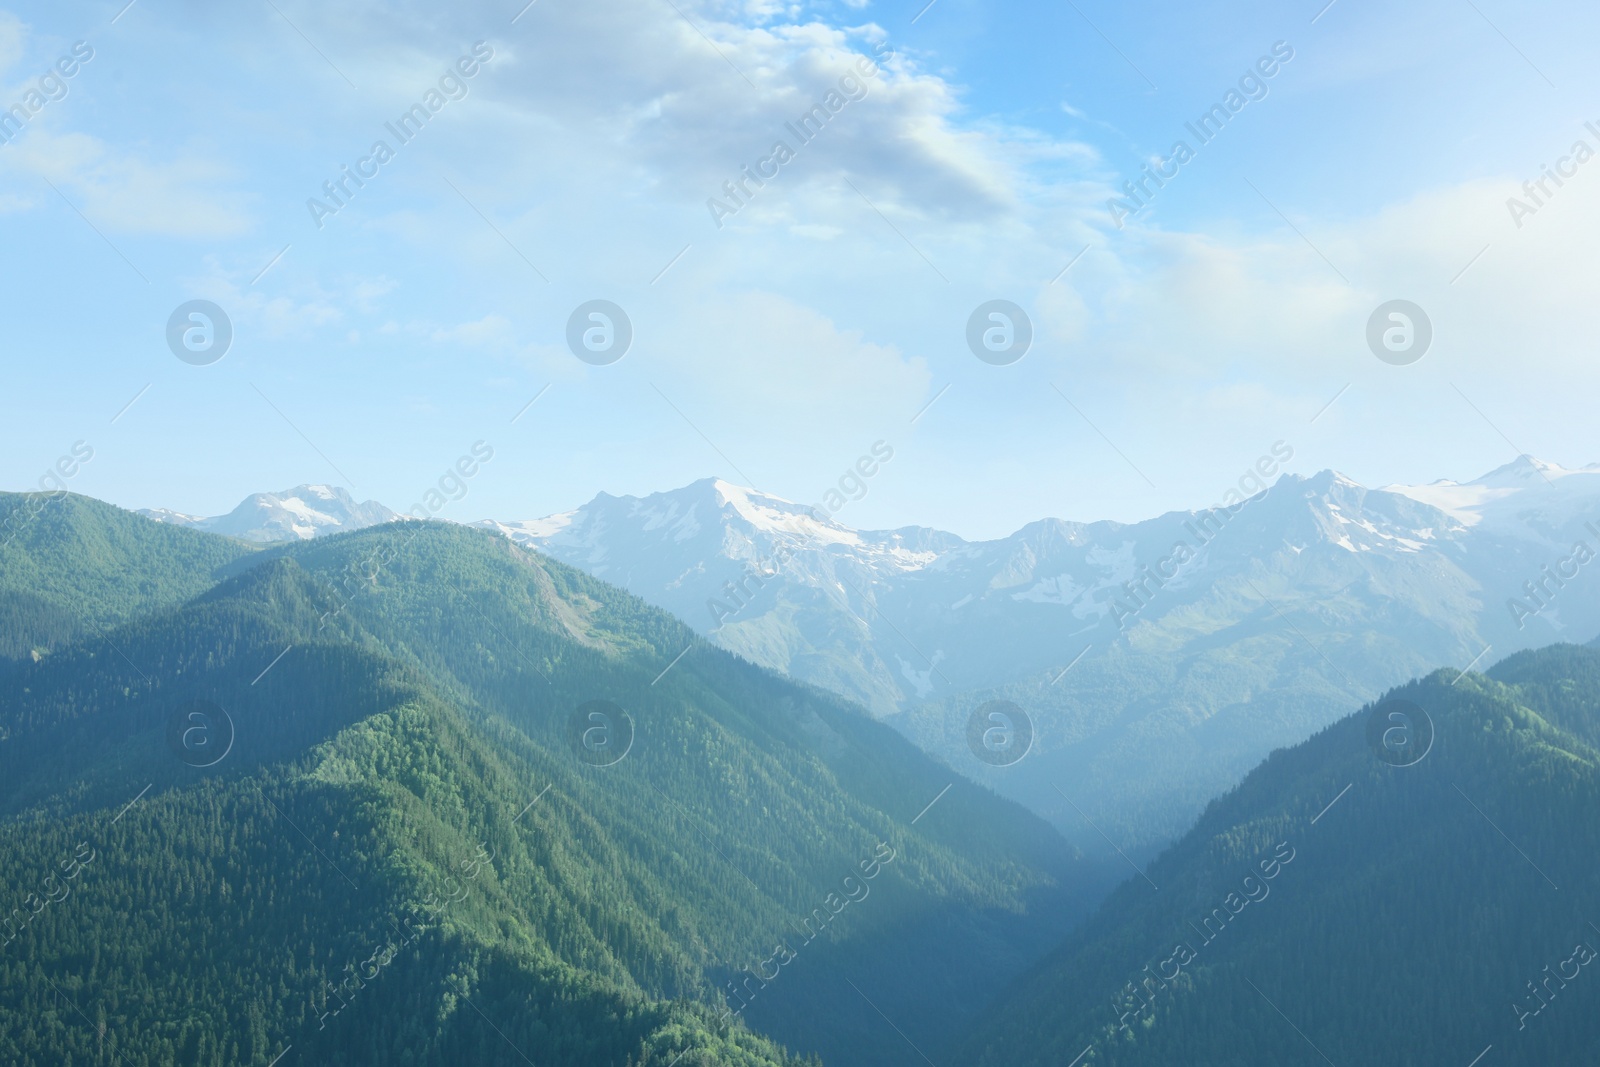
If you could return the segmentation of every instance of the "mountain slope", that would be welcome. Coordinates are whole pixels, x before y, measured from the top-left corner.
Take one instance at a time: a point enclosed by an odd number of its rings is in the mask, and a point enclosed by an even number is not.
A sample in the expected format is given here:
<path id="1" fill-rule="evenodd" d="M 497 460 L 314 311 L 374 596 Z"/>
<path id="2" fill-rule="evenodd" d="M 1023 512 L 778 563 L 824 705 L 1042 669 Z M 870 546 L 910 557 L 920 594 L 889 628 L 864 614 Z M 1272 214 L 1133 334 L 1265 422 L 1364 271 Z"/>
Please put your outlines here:
<path id="1" fill-rule="evenodd" d="M 1337 718 L 1342 709 L 1443 662 L 1464 665 L 1600 628 L 1600 598 L 1584 595 L 1592 558 L 1600 557 L 1600 466 L 1573 470 L 1522 457 L 1474 481 L 1370 490 L 1336 474 L 1284 475 L 1264 489 L 1277 462 L 1256 469 L 1219 507 L 1129 523 L 1042 520 L 998 541 L 970 542 L 930 529 L 853 531 L 821 511 L 712 479 L 644 498 L 601 496 L 576 511 L 536 521 L 479 524 L 672 610 L 709 641 L 762 665 L 860 701 L 937 757 L 1044 816 L 1099 864 L 1123 864 L 1117 849 L 1144 860 L 1184 831 L 1211 797 L 1233 785 L 1272 748 L 1296 742 Z M 1034 743 L 1025 761 L 995 769 L 967 744 L 972 716 L 990 700 L 1010 700 L 1029 717 Z"/>
<path id="2" fill-rule="evenodd" d="M 1452 526 L 1446 517 L 1402 496 L 1370 492 L 1333 474 L 1303 480 L 1289 477 L 1228 515 L 1200 548 L 1194 535 L 1201 521 L 1171 517 L 1169 529 L 1148 531 L 1130 559 L 1173 558 L 1175 544 L 1199 548 L 1170 581 L 1144 584 L 1131 575 L 1138 598 L 1123 589 L 1113 594 L 1113 617 L 1061 644 L 1084 654 L 1082 660 L 972 694 L 960 693 L 913 708 L 893 721 L 928 750 L 960 753 L 971 710 L 985 699 L 1009 699 L 1032 714 L 1038 736 L 1033 753 L 1013 767 L 989 768 L 970 756 L 954 764 L 1048 817 L 1081 845 L 1104 833 L 1139 860 L 1184 831 L 1210 799 L 1233 785 L 1269 751 L 1310 736 L 1348 707 L 1440 662 L 1468 663 L 1481 648 L 1474 621 L 1482 606 L 1476 581 L 1448 554 L 1422 548 Z"/>
<path id="3" fill-rule="evenodd" d="M 1134 523 L 1039 521 L 1002 540 L 971 543 L 933 530 L 857 531 L 779 498 L 711 480 L 639 499 L 602 496 L 577 511 L 537 522 L 484 524 L 673 610 L 713 641 L 760 663 L 859 699 L 945 761 L 1044 815 L 1086 852 L 1121 863 L 1101 834 L 1135 857 L 1146 857 L 1187 829 L 1208 799 L 1235 783 L 1272 748 L 1297 742 L 1333 720 L 1346 708 L 1439 663 L 1469 664 L 1491 647 L 1498 655 L 1600 628 L 1600 601 L 1575 587 L 1589 578 L 1571 559 L 1580 539 L 1600 555 L 1600 537 L 1583 524 L 1600 510 L 1600 467 L 1569 471 L 1524 457 L 1472 483 L 1370 490 L 1332 472 L 1242 483 L 1229 505 Z M 1036 744 L 1020 764 L 995 769 L 968 750 L 968 726 L 976 709 L 994 698 L 1012 701 L 1031 717 Z M 1544 582 L 1537 611 L 1524 586 Z M 1562 585 L 1543 576 L 1566 561 Z"/>
<path id="4" fill-rule="evenodd" d="M 108 1039 L 123 1062 L 268 1062 L 288 1043 L 324 1062 L 522 1062 L 509 1046 L 541 1063 L 666 1063 L 690 1047 L 682 1063 L 780 1063 L 784 1054 L 744 1023 L 841 1064 L 921 1062 L 880 1009 L 920 1047 L 937 1052 L 993 986 L 1017 974 L 1083 912 L 1076 861 L 1045 825 L 931 762 L 892 731 L 828 694 L 803 689 L 696 641 L 682 624 L 599 582 L 487 534 L 439 524 L 403 523 L 239 557 L 208 592 L 26 661 L 0 680 L 0 848 L 8 896 L 26 911 L 60 887 L 45 876 L 83 841 L 98 854 L 90 875 L 21 929 L 0 960 L 0 1032 L 19 1035 L 8 1062 L 96 1061 Z M 574 711 L 599 698 L 627 707 L 638 732 L 626 759 L 601 767 L 570 729 Z M 323 1035 L 321 981 L 339 981 L 344 967 L 382 972 Z M 107 1011 L 106 1039 L 51 998 L 48 977 L 89 1015 Z M 183 716 L 194 699 L 223 707 L 233 730 Z M 219 750 L 191 744 L 199 740 L 233 743 L 215 766 L 191 767 Z M 42 1010 L 52 1025 L 30 1030 L 24 1021 Z M 124 931 L 116 915 L 148 911 Z"/>
<path id="5" fill-rule="evenodd" d="M 1408 685 L 1297 747 L 1274 754 L 1233 792 L 1212 804 L 1194 830 L 1118 891 L 1082 932 L 1006 994 L 972 1037 L 963 1060 L 980 1064 L 1192 1064 L 1231 1065 L 1401 1062 L 1420 1065 L 1467 1064 L 1492 1044 L 1496 1063 L 1539 1064 L 1584 1059 L 1600 1035 L 1600 983 L 1586 972 L 1600 939 L 1600 877 L 1591 860 L 1600 844 L 1600 753 L 1584 739 L 1600 733 L 1600 652 L 1559 646 L 1512 657 L 1483 677 L 1445 670 Z M 1426 736 L 1422 718 L 1390 719 L 1391 700 L 1408 701 L 1431 717 L 1433 743 L 1420 762 L 1380 757 L 1386 728 Z"/>
<path id="6" fill-rule="evenodd" d="M 754 997 L 747 1016 L 769 1032 L 828 1054 L 895 1062 L 915 1055 L 840 975 L 844 971 L 921 1044 L 934 1046 L 951 1032 L 951 1020 L 972 1011 L 994 975 L 1023 966 L 1044 931 L 1062 931 L 1080 914 L 1092 887 L 1045 827 L 939 768 L 892 731 L 827 693 L 803 690 L 697 640 L 689 628 L 614 588 L 493 536 L 439 524 L 416 528 L 408 524 L 288 549 L 315 574 L 368 573 L 373 555 L 388 559 L 368 593 L 348 607 L 391 649 L 404 649 L 451 693 L 550 749 L 565 748 L 571 710 L 601 698 L 630 709 L 637 734 L 626 760 L 605 769 L 604 790 L 583 802 L 604 824 L 624 824 L 653 809 L 669 822 L 662 833 L 640 835 L 630 846 L 649 854 L 670 840 L 676 854 L 651 861 L 688 885 L 704 878 L 693 867 L 714 860 L 738 923 L 706 921 L 696 933 L 700 968 L 742 985 L 772 952 L 882 840 L 896 848 L 895 880 L 871 890 L 886 897 L 880 910 L 840 921 L 863 923 L 857 942 L 835 950 L 819 940 L 782 972 L 781 996 Z M 951 971 L 943 997 L 933 1000 L 905 966 Z M 804 1045 L 799 1035 L 827 1017 L 840 1033 L 828 1047 Z M 893 836 L 949 785 L 950 791 L 916 827 L 915 848 Z M 893 888 L 901 877 L 918 888 L 910 897 Z M 939 945 L 929 959 L 907 953 Z"/>
<path id="7" fill-rule="evenodd" d="M 183 530 L 146 523 L 111 505 L 67 493 L 0 494 L 0 672 L 9 664 L 65 644 L 75 637 L 184 600 L 210 587 L 219 568 L 253 552 L 248 546 Z"/>
<path id="8" fill-rule="evenodd" d="M 580 969 L 562 960 L 534 925 L 505 922 L 510 888 L 526 890 L 550 845 L 520 841 L 497 793 L 511 776 L 456 710 L 436 698 L 417 675 L 353 643 L 354 629 L 296 647 L 297 655 L 253 682 L 279 641 L 305 637 L 317 620 L 315 583 L 293 563 L 274 562 L 254 570 L 184 607 L 46 657 L 0 686 L 5 742 L 0 748 L 4 899 L 20 904 L 4 918 L 5 952 L 0 958 L 0 1048 L 7 1063 L 269 1063 L 293 1047 L 310 1062 L 522 1062 L 662 1063 L 693 1042 L 700 1063 L 783 1064 L 786 1055 L 752 1034 L 718 1030 L 711 1010 L 650 1000 L 619 964 Z M 192 766 L 169 749 L 171 716 L 197 696 L 227 708 L 230 746 L 214 768 Z M 550 909 L 548 928 L 581 935 L 583 926 Z M 593 934 L 568 955 L 605 952 Z"/>
<path id="9" fill-rule="evenodd" d="M 483 522 L 478 524 L 626 589 L 684 619 L 701 634 L 712 633 L 719 644 L 754 661 L 837 691 L 881 712 L 897 708 L 907 684 L 858 616 L 868 588 L 920 569 L 964 542 L 952 535 L 916 528 L 890 532 L 856 531 L 782 498 L 707 478 L 682 489 L 641 499 L 603 494 L 577 511 L 530 522 Z"/>

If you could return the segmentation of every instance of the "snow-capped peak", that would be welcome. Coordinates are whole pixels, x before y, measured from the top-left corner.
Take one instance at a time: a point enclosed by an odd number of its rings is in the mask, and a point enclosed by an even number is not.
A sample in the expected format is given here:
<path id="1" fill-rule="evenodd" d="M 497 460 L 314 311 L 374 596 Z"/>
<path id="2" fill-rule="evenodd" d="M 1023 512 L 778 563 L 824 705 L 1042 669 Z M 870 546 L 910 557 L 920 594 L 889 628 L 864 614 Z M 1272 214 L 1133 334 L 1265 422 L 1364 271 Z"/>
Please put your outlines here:
<path id="1" fill-rule="evenodd" d="M 140 508 L 137 513 L 145 517 L 161 523 L 183 526 L 193 526 L 205 521 L 204 517 L 191 515 L 164 508 Z"/>
<path id="2" fill-rule="evenodd" d="M 1560 525 L 1576 508 L 1591 507 L 1600 501 L 1600 463 L 1578 468 L 1567 468 L 1524 454 L 1476 479 L 1464 483 L 1443 479 L 1424 485 L 1395 485 L 1384 488 L 1435 507 L 1468 526 L 1487 524 L 1512 532 L 1530 525 Z"/>
<path id="3" fill-rule="evenodd" d="M 844 544 L 859 546 L 863 542 L 858 532 L 843 525 L 817 509 L 762 491 L 744 487 L 716 478 L 710 483 L 717 501 L 722 508 L 735 514 L 753 531 L 780 539 L 797 539 L 820 544 Z"/>
<path id="4" fill-rule="evenodd" d="M 1600 465 L 1591 464 L 1583 468 L 1571 469 L 1524 454 L 1468 484 L 1490 487 L 1504 487 L 1521 488 L 1542 483 L 1547 484 L 1570 476 L 1600 473 Z"/>
<path id="5" fill-rule="evenodd" d="M 400 519 L 400 515 L 374 501 L 358 503 L 341 487 L 318 484 L 309 484 L 274 493 L 257 493 L 248 497 L 229 514 L 211 517 L 197 517 L 166 509 L 141 509 L 138 513 L 159 522 L 186 526 L 257 542 L 305 539 L 363 528 Z"/>

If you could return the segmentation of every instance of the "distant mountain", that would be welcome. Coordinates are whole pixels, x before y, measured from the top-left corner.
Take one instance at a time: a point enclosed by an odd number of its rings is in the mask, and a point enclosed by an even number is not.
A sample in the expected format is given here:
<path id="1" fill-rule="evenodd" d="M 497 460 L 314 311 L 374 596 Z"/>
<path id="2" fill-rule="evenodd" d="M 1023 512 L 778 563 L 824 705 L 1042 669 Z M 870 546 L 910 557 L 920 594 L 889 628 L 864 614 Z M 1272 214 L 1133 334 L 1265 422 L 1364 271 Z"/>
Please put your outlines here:
<path id="1" fill-rule="evenodd" d="M 1600 1038 L 1600 870 L 1592 860 L 1600 848 L 1600 651 L 1563 645 L 1514 655 L 1483 675 L 1444 670 L 1402 687 L 1294 748 L 1274 753 L 1235 790 L 1211 804 L 1192 831 L 1114 894 L 1090 923 L 1036 969 L 997 996 L 954 1061 L 988 1067 L 1106 1067 L 1406 1064 L 1422 1067 L 1463 1067 L 1478 1062 L 1530 1067 L 1591 1061 Z"/>
<path id="2" fill-rule="evenodd" d="M 393 521 L 405 517 L 374 501 L 358 503 L 341 487 L 323 485 L 303 485 L 282 492 L 253 494 L 227 515 L 206 518 L 193 516 L 165 509 L 140 509 L 138 514 L 159 522 L 192 528 L 262 543 L 308 539 L 332 533 L 347 532 Z"/>
<path id="3" fill-rule="evenodd" d="M 1525 456 L 1467 484 L 1442 481 L 1423 486 L 1393 486 L 1388 489 L 1437 508 L 1462 525 L 1454 540 L 1463 569 L 1480 583 L 1487 613 L 1482 630 L 1500 651 L 1543 645 L 1553 640 L 1570 640 L 1600 628 L 1600 598 L 1595 597 L 1591 565 L 1600 555 L 1600 464 L 1571 470 Z"/>
<path id="4" fill-rule="evenodd" d="M 1523 457 L 1473 482 L 1371 490 L 1331 471 L 1308 477 L 1290 475 L 1235 507 L 1173 513 L 1134 524 L 1040 520 L 1003 539 L 978 543 L 926 528 L 860 532 L 778 497 L 710 479 L 642 498 L 602 496 L 572 512 L 537 521 L 481 523 L 664 607 L 740 656 L 858 699 L 958 768 L 1048 816 L 1083 848 L 1111 853 L 1101 834 L 1142 855 L 1182 832 L 1210 798 L 1231 785 L 1274 747 L 1295 743 L 1336 718 L 1341 709 L 1441 662 L 1459 664 L 1600 630 L 1600 600 L 1581 588 L 1589 572 L 1576 545 L 1600 552 L 1600 466 L 1569 470 Z M 992 768 L 969 750 L 968 726 L 977 708 L 990 699 L 1013 700 L 1034 720 L 1033 748 L 1021 764 Z"/>
<path id="5" fill-rule="evenodd" d="M 294 1062 L 354 1065 L 547 1064 L 569 1067 L 798 1067 L 800 1054 L 847 1067 L 914 1064 L 947 1048 L 989 995 L 1043 955 L 1092 906 L 1097 876 L 1043 820 L 957 776 L 856 706 L 738 659 L 625 592 L 491 533 L 443 523 L 406 523 L 259 549 L 206 533 L 156 524 L 90 499 L 0 495 L 0 525 L 24 515 L 0 550 L 0 591 L 32 591 L 8 624 L 13 656 L 0 664 L 0 899 L 16 910 L 0 915 L 0 1062 L 30 1067 L 69 1063 L 270 1065 L 292 1045 Z"/>
<path id="6" fill-rule="evenodd" d="M 709 640 L 750 660 L 860 702 L 953 766 L 1048 817 L 1079 846 L 1122 863 L 1105 838 L 1141 857 L 1182 833 L 1209 799 L 1232 785 L 1274 747 L 1296 743 L 1336 718 L 1341 709 L 1440 663 L 1470 664 L 1521 649 L 1600 633 L 1600 608 L 1590 562 L 1600 550 L 1600 465 L 1573 470 L 1521 456 L 1475 481 L 1368 489 L 1332 471 L 1299 476 L 1243 483 L 1231 507 L 1172 513 L 1132 524 L 1041 519 L 1002 539 L 975 542 L 925 527 L 863 532 L 777 496 L 711 479 L 641 498 L 603 494 L 574 511 L 535 520 L 478 523 L 671 611 Z M 997 768 L 971 750 L 968 728 L 982 704 L 998 698 L 1021 706 L 1034 728 L 1026 760 Z"/>
<path id="7" fill-rule="evenodd" d="M 1369 490 L 1331 471 L 1308 478 L 1289 475 L 1267 493 L 1276 523 L 1254 523 L 1255 543 L 1212 542 L 1235 518 L 1224 509 L 1176 513 L 1134 524 L 1040 520 L 1001 540 L 974 543 L 927 527 L 875 532 L 852 529 L 782 498 L 711 479 L 641 498 L 600 495 L 581 509 L 539 520 L 478 523 L 644 596 L 742 655 L 847 693 L 886 715 L 954 686 L 958 691 L 999 684 L 1066 662 L 1057 640 L 1106 628 L 1119 634 L 1167 614 L 1221 570 L 1285 549 L 1296 553 L 1325 544 L 1354 556 L 1370 554 L 1427 573 L 1442 557 L 1478 585 L 1482 629 L 1508 646 L 1532 646 L 1600 622 L 1591 598 L 1530 597 L 1525 587 L 1585 536 L 1600 550 L 1600 525 L 1590 532 L 1582 524 L 1600 521 L 1600 465 L 1570 471 L 1525 456 L 1475 481 Z M 1144 568 L 1159 565 L 1177 573 L 1167 581 Z M 1520 593 L 1527 611 L 1514 612 L 1506 602 Z M 1186 541 L 1193 559 L 1168 559 Z"/>
<path id="8" fill-rule="evenodd" d="M 758 662 L 862 701 L 880 713 L 890 713 L 926 684 L 926 664 L 904 661 L 909 648 L 881 649 L 869 617 L 875 597 L 901 579 L 916 575 L 967 543 L 952 534 L 916 527 L 887 532 L 856 531 L 782 498 L 707 478 L 682 489 L 639 498 L 602 495 L 576 511 L 534 521 L 477 523 L 629 590 L 675 614 L 725 647 Z"/>
<path id="9" fill-rule="evenodd" d="M 1554 531 L 1574 520 L 1598 520 L 1591 510 L 1600 482 L 1600 463 L 1572 470 L 1525 455 L 1477 479 L 1463 484 L 1445 479 L 1424 485 L 1397 485 L 1386 487 L 1443 510 L 1464 525 L 1496 529 L 1515 537 L 1525 537 L 1538 530 Z"/>

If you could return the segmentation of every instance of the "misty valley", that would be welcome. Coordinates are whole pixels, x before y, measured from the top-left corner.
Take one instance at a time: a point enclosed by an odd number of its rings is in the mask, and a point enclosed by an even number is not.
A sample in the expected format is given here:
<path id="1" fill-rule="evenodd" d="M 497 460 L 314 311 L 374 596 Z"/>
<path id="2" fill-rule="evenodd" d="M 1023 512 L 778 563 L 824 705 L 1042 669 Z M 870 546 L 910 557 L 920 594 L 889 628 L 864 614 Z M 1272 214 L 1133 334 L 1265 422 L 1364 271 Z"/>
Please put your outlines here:
<path id="1" fill-rule="evenodd" d="M 1526 458 L 1470 484 L 1364 490 L 1338 475 L 1288 476 L 1236 503 L 1136 524 L 1039 522 L 1002 541 L 968 542 L 935 530 L 857 531 L 817 510 L 715 480 L 642 499 L 608 497 L 549 519 L 465 525 L 402 515 L 323 485 L 254 496 L 219 518 L 124 510 L 63 491 L 6 495 L 0 578 L 0 845 L 5 851 L 0 1043 L 7 1063 L 267 1064 L 291 1050 L 315 1063 L 991 1063 L 1459 1062 L 1493 1043 L 1531 1064 L 1595 1037 L 1580 978 L 1600 934 L 1589 922 L 1600 715 L 1600 613 L 1578 590 L 1540 616 L 1507 610 L 1551 546 L 1577 538 L 1600 505 L 1600 469 L 1567 471 Z M 1132 612 L 1118 609 L 1153 560 L 1198 524 L 1212 534 Z M 692 609 L 745 571 L 747 604 L 719 620 Z M 1385 974 L 1429 984 L 1429 995 L 1390 1011 Z M 1440 985 L 1436 964 L 1470 943 L 1474 962 Z"/>

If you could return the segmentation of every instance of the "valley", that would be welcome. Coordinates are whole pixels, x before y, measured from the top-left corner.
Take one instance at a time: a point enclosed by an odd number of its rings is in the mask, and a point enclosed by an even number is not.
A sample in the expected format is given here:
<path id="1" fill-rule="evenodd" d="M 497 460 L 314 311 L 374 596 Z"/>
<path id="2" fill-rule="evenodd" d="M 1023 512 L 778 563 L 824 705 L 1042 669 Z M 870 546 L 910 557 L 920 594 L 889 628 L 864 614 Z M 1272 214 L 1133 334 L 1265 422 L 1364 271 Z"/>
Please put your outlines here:
<path id="1" fill-rule="evenodd" d="M 526 523 L 419 523 L 336 494 L 259 494 L 229 519 L 247 538 L 208 532 L 219 521 L 127 512 L 71 494 L 0 497 L 17 532 L 0 550 L 0 844 L 8 858 L 0 1004 L 7 1061 L 268 1062 L 292 1048 L 321 1057 L 447 1060 L 719 1064 L 1099 1063 L 1292 1061 L 1303 1038 L 1356 1062 L 1407 1038 L 1355 1021 L 1379 1010 L 1344 996 L 1344 1018 L 1313 1009 L 1334 991 L 1286 972 L 1281 945 L 1319 944 L 1339 976 L 1439 955 L 1449 937 L 1486 943 L 1496 964 L 1538 970 L 1515 946 L 1560 944 L 1566 904 L 1529 901 L 1530 871 L 1489 859 L 1517 810 L 1514 852 L 1561 901 L 1600 893 L 1549 829 L 1579 815 L 1600 726 L 1600 650 L 1537 642 L 1533 627 L 1600 625 L 1576 571 L 1556 575 L 1572 589 L 1517 629 L 1496 596 L 1588 520 L 1588 474 L 1553 498 L 1512 467 L 1471 485 L 1371 492 L 1335 475 L 1289 476 L 1227 510 L 1120 525 L 1038 522 L 1007 541 L 971 544 L 935 531 L 856 532 L 779 500 L 711 481 L 653 503 L 602 497 L 589 511 Z M 1355 885 L 1373 879 L 1426 909 L 1422 870 L 1392 829 L 1496 907 L 1485 917 L 1457 901 L 1437 931 Z M 1470 1036 L 1470 1007 L 1492 994 L 1489 974 L 1435 1005 L 1430 1031 Z M 1385 758 L 1394 727 L 1368 727 L 1398 700 L 1428 731 L 1415 756 Z M 1553 1020 L 1517 1046 L 1530 1064 L 1588 1024 Z M 1360 953 L 1359 924 L 1400 923 L 1415 939 Z M 692 606 L 720 580 L 740 612 L 695 620 Z M 1176 570 L 1158 560 L 1197 528 L 1207 531 Z M 65 991 L 98 1011 L 94 1026 L 57 1004 Z M 1518 1035 L 1554 1002 L 1520 1001 Z M 1298 1022 L 1282 1036 L 1247 996 Z M 1410 1062 L 1450 1062 L 1445 1052 L 1417 1046 Z M 123 910 L 140 918 L 111 937 Z"/>

